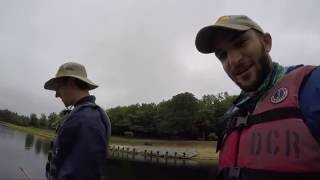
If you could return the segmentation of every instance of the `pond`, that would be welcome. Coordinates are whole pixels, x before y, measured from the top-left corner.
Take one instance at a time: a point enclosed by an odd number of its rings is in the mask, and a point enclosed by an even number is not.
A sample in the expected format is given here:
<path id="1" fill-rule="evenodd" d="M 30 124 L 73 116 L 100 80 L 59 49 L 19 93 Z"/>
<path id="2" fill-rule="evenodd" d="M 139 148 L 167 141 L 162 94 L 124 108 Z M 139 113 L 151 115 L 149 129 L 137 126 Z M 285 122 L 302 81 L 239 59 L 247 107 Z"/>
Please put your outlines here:
<path id="1" fill-rule="evenodd" d="M 50 143 L 47 139 L 42 138 L 11 129 L 7 127 L 0 125 L 0 179 L 27 179 L 25 174 L 22 172 L 21 167 L 33 179 L 45 179 L 45 165 L 49 149 Z M 215 176 L 216 168 L 211 165 L 201 165 L 185 163 L 162 163 L 166 161 L 160 160 L 146 161 L 140 160 L 127 160 L 124 155 L 119 155 L 112 156 L 108 159 L 107 172 L 109 180 L 145 180 L 149 179 L 158 180 L 174 180 L 178 179 L 189 180 L 198 180 L 202 179 L 207 180 L 213 180 Z"/>

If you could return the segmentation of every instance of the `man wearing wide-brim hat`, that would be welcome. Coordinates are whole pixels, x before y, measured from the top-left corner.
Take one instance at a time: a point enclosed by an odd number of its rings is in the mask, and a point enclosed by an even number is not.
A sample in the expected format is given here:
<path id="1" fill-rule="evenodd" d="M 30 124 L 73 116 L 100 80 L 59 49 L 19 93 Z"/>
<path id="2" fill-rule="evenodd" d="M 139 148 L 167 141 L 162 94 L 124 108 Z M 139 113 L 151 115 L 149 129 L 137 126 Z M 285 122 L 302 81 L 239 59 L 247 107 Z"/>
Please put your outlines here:
<path id="1" fill-rule="evenodd" d="M 99 86 L 97 85 L 87 78 L 87 74 L 84 66 L 78 63 L 69 62 L 60 66 L 54 78 L 52 78 L 45 83 L 44 88 L 46 89 L 55 91 L 55 96 L 61 99 L 65 106 L 69 109 L 72 107 L 74 108 L 65 116 L 61 125 L 57 130 L 57 134 L 56 138 L 52 144 L 51 150 L 48 155 L 48 162 L 46 166 L 46 175 L 48 179 L 104 179 L 106 170 L 105 165 L 108 143 L 111 132 L 111 126 L 110 121 L 104 110 L 95 104 L 95 97 L 89 94 L 89 90 L 93 90 Z"/>

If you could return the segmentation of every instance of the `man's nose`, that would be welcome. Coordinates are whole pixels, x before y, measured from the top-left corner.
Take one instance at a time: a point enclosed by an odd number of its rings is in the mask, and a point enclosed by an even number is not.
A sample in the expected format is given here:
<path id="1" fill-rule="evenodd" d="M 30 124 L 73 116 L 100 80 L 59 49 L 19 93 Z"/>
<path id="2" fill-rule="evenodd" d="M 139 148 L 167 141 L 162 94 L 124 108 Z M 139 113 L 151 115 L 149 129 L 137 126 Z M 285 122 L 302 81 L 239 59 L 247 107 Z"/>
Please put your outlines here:
<path id="1" fill-rule="evenodd" d="M 227 53 L 228 53 L 227 56 L 229 65 L 232 66 L 237 65 L 242 58 L 242 54 L 241 53 L 238 49 L 234 48 L 230 49 L 229 49 Z"/>

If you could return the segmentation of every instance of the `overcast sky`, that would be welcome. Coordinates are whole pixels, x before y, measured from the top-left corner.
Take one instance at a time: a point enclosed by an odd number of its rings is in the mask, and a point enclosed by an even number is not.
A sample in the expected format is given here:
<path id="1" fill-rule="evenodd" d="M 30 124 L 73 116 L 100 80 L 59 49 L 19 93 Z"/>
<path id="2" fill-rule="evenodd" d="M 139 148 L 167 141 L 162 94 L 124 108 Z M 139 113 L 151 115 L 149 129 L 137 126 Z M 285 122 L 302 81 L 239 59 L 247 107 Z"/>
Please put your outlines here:
<path id="1" fill-rule="evenodd" d="M 159 102 L 170 98 L 178 93 L 191 92 L 198 98 L 206 94 L 215 94 L 225 91 L 235 95 L 240 91 L 227 76 L 215 56 L 201 54 L 195 49 L 194 40 L 197 32 L 204 26 L 214 23 L 219 16 L 229 14 L 246 14 L 256 21 L 264 30 L 271 33 L 273 40 L 273 46 L 271 53 L 273 60 L 285 65 L 304 63 L 318 65 L 320 48 L 320 28 L 319 13 L 320 1 L 314 0 L 232 0 L 79 0 L 0 0 L 0 109 L 8 109 L 22 114 L 58 112 L 64 108 L 63 103 L 54 97 L 54 91 L 43 90 L 44 83 L 54 76 L 59 66 L 64 63 L 70 61 L 78 62 L 86 66 L 89 78 L 101 87 L 91 92 L 97 97 L 97 103 L 104 108 L 141 103 Z"/>

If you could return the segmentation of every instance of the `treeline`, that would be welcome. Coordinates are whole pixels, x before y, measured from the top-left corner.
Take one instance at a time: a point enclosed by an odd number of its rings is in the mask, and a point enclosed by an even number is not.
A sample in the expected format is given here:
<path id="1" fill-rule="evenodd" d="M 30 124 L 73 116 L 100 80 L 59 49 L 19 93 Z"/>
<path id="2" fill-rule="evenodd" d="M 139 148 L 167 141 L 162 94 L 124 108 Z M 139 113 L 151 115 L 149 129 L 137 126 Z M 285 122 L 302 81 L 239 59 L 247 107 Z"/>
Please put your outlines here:
<path id="1" fill-rule="evenodd" d="M 106 110 L 112 123 L 112 130 L 113 134 L 122 135 L 141 137 L 185 139 L 203 139 L 214 138 L 214 132 L 216 132 L 218 118 L 222 116 L 235 98 L 235 96 L 231 96 L 226 93 L 220 93 L 217 95 L 205 95 L 199 100 L 192 94 L 187 92 L 173 96 L 170 100 L 164 101 L 158 104 L 153 103 L 147 104 L 139 104 L 127 106 L 120 106 Z"/>
<path id="2" fill-rule="evenodd" d="M 218 120 L 228 108 L 236 96 L 231 96 L 226 92 L 215 95 L 205 95 L 200 99 L 198 99 L 191 93 L 186 92 L 175 95 L 170 99 L 157 104 L 151 103 L 136 104 L 127 106 L 120 106 L 108 109 L 106 111 L 112 123 L 112 134 L 115 135 L 135 137 L 159 138 L 172 139 L 214 139 L 217 128 L 217 124 Z M 63 120 L 63 110 L 59 113 L 54 112 L 48 115 L 42 114 L 39 117 L 34 113 L 29 116 L 22 116 L 8 110 L 0 110 L 0 121 L 2 121 L 24 126 L 30 126 L 39 128 L 54 129 Z"/>
<path id="3" fill-rule="evenodd" d="M 63 117 L 63 111 L 62 111 L 58 114 L 54 112 L 50 113 L 47 117 L 45 114 L 41 114 L 38 118 L 37 114 L 33 113 L 28 116 L 20 115 L 15 112 L 10 112 L 12 111 L 5 109 L 7 110 L 0 110 L 0 121 L 5 122 L 6 122 L 22 126 L 29 126 L 38 128 L 49 129 L 55 129 L 60 122 L 61 124 Z"/>

